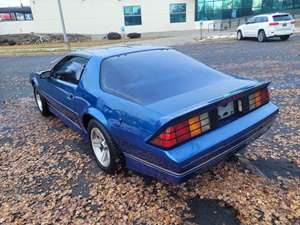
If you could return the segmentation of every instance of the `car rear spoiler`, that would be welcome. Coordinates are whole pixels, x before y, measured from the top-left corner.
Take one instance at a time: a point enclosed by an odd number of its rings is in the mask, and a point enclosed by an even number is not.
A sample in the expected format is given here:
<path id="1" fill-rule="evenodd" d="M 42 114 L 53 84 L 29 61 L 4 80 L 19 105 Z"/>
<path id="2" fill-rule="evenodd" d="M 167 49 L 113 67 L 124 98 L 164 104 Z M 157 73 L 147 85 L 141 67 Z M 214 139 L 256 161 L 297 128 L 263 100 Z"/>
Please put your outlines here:
<path id="1" fill-rule="evenodd" d="M 164 129 L 169 125 L 170 125 L 181 120 L 183 120 L 189 118 L 195 114 L 200 114 L 204 112 L 206 112 L 214 108 L 218 105 L 223 104 L 225 104 L 231 101 L 238 99 L 259 89 L 264 88 L 269 86 L 271 82 L 267 81 L 268 82 L 259 82 L 254 85 L 251 85 L 240 88 L 232 91 L 228 93 L 213 100 L 208 101 L 204 102 L 199 102 L 199 104 L 195 104 L 191 106 L 185 108 L 179 111 L 177 111 L 169 115 L 162 117 L 158 122 L 157 128 L 159 129 L 150 137 L 146 139 L 150 140 L 153 136 L 154 136 L 161 132 Z"/>

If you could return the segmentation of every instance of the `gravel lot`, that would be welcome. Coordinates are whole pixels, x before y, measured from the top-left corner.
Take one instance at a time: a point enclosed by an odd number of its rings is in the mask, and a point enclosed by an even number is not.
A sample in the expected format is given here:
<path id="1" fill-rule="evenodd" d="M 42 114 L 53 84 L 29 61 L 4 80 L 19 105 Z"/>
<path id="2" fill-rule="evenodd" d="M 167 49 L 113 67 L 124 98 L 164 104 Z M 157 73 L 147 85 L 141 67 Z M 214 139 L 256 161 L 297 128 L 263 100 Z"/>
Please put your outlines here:
<path id="1" fill-rule="evenodd" d="M 40 116 L 35 107 L 27 75 L 32 71 L 41 70 L 58 56 L 0 57 L 0 216 L 0 224 L 197 224 L 206 225 L 223 224 L 227 225 L 244 224 L 300 224 L 300 36 L 294 36 L 287 42 L 271 41 L 262 44 L 252 40 L 242 41 L 217 41 L 178 46 L 175 48 L 221 71 L 249 78 L 272 81 L 271 90 L 272 99 L 280 106 L 280 115 L 270 131 L 234 158 L 221 164 L 204 174 L 200 175 L 181 185 L 171 185 L 127 171 L 120 171 L 118 175 L 111 176 L 105 175 L 98 169 L 89 149 L 81 140 L 77 134 L 52 117 L 45 119 Z"/>

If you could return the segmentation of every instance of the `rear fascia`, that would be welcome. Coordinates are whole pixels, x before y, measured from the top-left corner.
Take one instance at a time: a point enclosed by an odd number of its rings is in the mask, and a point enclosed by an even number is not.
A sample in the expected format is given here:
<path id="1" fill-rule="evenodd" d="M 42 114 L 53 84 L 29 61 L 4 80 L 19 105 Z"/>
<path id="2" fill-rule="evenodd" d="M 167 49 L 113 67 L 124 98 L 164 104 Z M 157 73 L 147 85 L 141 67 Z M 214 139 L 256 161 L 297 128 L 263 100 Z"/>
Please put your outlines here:
<path id="1" fill-rule="evenodd" d="M 257 86 L 252 86 L 245 90 L 243 89 L 229 94 L 221 97 L 212 101 L 206 102 L 199 105 L 193 106 L 190 108 L 184 110 L 176 115 L 177 114 L 170 115 L 166 117 L 161 118 L 157 125 L 157 129 L 154 134 L 147 138 L 146 141 L 149 144 L 151 144 L 150 141 L 157 136 L 162 132 L 169 126 L 171 126 L 180 122 L 188 119 L 194 116 L 195 115 L 199 115 L 203 113 L 205 113 L 211 110 L 216 108 L 219 105 L 223 105 L 234 100 L 236 100 L 248 95 L 260 89 L 266 88 L 269 86 L 270 82 L 263 82 L 256 85 Z M 245 114 L 241 114 L 242 117 Z M 218 129 L 218 127 L 217 127 L 213 129 Z M 207 131 L 211 133 L 211 130 Z M 191 139 L 187 140 L 190 141 Z M 182 143 L 178 144 L 181 145 Z"/>
<path id="2" fill-rule="evenodd" d="M 143 150 L 139 149 L 138 152 L 144 152 L 144 154 L 136 155 L 125 153 L 126 163 L 130 169 L 161 179 L 172 182 L 179 183 L 198 173 L 207 169 L 229 155 L 232 154 L 245 146 L 250 142 L 262 135 L 271 125 L 275 118 L 278 112 L 278 107 L 269 101 L 269 103 L 227 124 L 208 133 L 193 139 L 171 150 L 165 151 L 157 148 L 148 144 Z M 150 152 L 154 153 L 156 149 L 156 154 L 154 155 Z"/>

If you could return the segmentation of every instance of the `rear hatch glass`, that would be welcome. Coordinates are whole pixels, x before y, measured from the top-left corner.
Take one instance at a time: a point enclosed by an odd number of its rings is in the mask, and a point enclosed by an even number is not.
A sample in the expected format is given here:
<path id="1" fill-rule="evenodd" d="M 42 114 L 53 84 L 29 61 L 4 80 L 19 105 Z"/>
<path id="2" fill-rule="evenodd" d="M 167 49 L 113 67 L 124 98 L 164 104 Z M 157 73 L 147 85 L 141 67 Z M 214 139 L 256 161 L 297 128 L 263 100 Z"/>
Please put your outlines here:
<path id="1" fill-rule="evenodd" d="M 277 22 L 283 21 L 287 21 L 292 20 L 292 17 L 290 15 L 286 14 L 282 15 L 277 15 L 273 16 L 273 20 Z"/>
<path id="2" fill-rule="evenodd" d="M 119 56 L 115 56 L 104 60 L 101 66 L 101 87 L 106 91 L 143 105 L 150 104 L 168 98 L 190 92 L 198 89 L 202 89 L 208 86 L 212 86 L 216 83 L 225 85 L 228 79 L 233 80 L 233 79 L 211 69 L 195 60 L 176 51 L 170 50 L 157 50 L 132 53 Z"/>

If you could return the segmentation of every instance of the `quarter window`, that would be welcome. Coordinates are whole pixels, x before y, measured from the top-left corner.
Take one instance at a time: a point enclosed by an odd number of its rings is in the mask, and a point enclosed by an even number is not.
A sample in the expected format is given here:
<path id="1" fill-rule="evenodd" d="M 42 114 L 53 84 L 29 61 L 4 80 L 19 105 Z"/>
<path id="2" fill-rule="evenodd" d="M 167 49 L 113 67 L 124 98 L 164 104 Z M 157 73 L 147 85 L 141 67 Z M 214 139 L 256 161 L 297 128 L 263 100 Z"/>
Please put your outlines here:
<path id="1" fill-rule="evenodd" d="M 186 4 L 184 3 L 180 3 L 176 4 L 170 4 L 170 23 L 186 22 Z"/>
<path id="2" fill-rule="evenodd" d="M 74 84 L 78 84 L 80 80 L 82 72 L 83 72 L 84 68 L 88 61 L 88 59 L 82 57 L 76 56 L 72 57 L 68 57 L 64 60 L 59 63 L 54 69 L 53 73 L 53 77 L 59 80 L 65 81 Z"/>
<path id="3" fill-rule="evenodd" d="M 124 14 L 125 26 L 129 26 L 140 25 L 142 24 L 141 13 L 141 7 L 139 6 L 125 6 L 124 9 Z"/>

